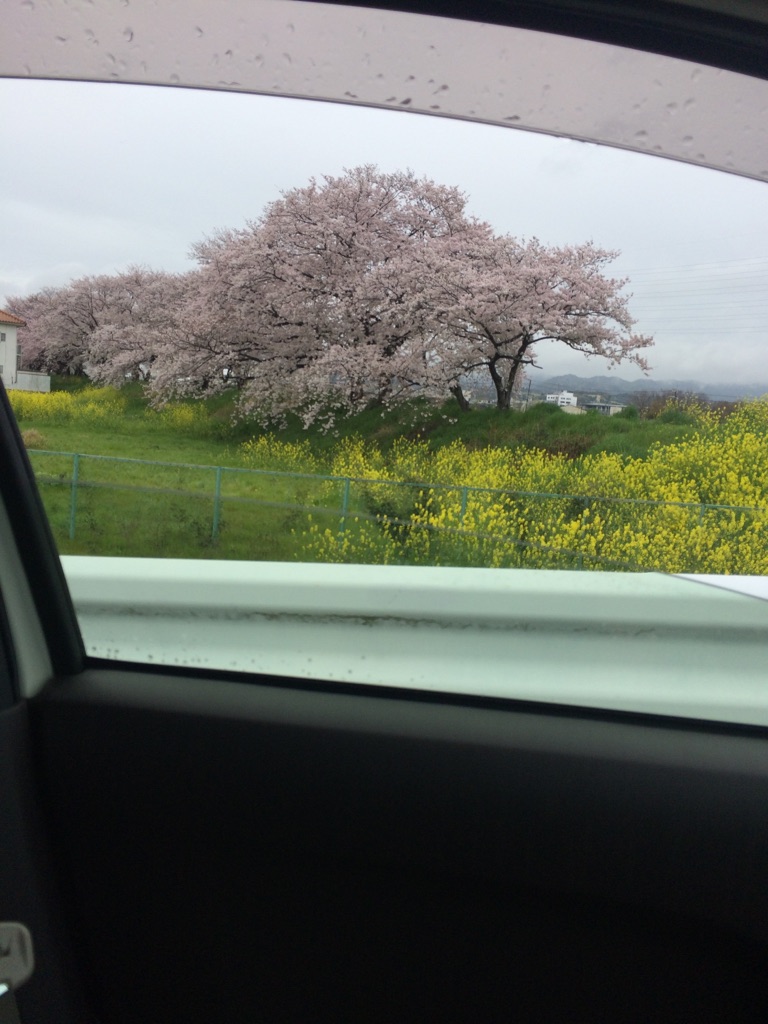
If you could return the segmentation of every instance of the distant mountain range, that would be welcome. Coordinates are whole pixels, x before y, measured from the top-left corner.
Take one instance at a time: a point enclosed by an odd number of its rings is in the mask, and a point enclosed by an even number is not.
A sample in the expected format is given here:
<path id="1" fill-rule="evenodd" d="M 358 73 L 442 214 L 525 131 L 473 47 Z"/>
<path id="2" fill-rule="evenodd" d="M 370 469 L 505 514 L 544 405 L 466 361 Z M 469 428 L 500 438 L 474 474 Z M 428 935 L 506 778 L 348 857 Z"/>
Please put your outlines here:
<path id="1" fill-rule="evenodd" d="M 638 392 L 678 392 L 703 394 L 714 401 L 731 401 L 768 394 L 768 382 L 755 384 L 743 383 L 704 383 L 699 381 L 643 378 L 635 381 L 606 375 L 585 377 L 569 374 L 548 377 L 530 374 L 532 391 L 550 393 L 563 390 L 574 392 L 597 393 L 617 399 Z"/>

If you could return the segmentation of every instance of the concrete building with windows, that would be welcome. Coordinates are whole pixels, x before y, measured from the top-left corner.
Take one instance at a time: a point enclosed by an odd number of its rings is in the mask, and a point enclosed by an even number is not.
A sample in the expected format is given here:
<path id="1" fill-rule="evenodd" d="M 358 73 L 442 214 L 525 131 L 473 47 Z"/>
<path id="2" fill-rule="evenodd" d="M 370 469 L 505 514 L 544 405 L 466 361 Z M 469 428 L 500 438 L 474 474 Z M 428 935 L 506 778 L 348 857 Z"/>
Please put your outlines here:
<path id="1" fill-rule="evenodd" d="M 602 400 L 585 403 L 584 408 L 588 411 L 594 411 L 603 415 L 612 416 L 621 412 L 625 407 L 623 404 L 608 400 Z"/>
<path id="2" fill-rule="evenodd" d="M 43 373 L 21 369 L 21 355 L 18 344 L 17 328 L 26 326 L 24 320 L 4 310 L 0 310 L 0 377 L 6 389 L 45 392 L 50 392 L 50 375 Z"/>
<path id="3" fill-rule="evenodd" d="M 558 393 L 546 395 L 545 400 L 548 403 L 555 404 L 562 408 L 567 407 L 576 407 L 579 403 L 576 395 L 566 390 L 564 390 Z"/>

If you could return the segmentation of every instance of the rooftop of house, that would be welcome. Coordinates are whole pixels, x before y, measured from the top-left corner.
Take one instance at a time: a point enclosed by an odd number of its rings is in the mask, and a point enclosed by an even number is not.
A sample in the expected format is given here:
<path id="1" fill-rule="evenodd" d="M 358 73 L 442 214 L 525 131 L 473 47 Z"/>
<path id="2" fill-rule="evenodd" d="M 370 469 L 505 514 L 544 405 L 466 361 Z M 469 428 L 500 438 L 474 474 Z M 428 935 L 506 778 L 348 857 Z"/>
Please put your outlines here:
<path id="1" fill-rule="evenodd" d="M 17 326 L 26 326 L 26 322 L 18 316 L 4 310 L 0 309 L 0 324 L 3 324 Z"/>

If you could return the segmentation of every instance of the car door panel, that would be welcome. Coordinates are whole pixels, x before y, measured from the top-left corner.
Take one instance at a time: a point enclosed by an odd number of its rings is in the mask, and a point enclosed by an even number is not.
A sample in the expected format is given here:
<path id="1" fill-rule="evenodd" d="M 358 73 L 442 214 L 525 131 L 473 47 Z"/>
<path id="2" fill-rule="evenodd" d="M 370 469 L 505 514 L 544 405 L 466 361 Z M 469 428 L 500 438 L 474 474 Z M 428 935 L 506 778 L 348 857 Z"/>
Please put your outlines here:
<path id="1" fill-rule="evenodd" d="M 57 683 L 32 703 L 39 774 L 48 811 L 96 1005 L 106 1020 L 139 1022 L 150 1005 L 162 1020 L 301 1020 L 548 1019 L 720 1020 L 759 1020 L 767 1008 L 763 963 L 766 919 L 764 812 L 768 802 L 768 766 L 760 730 L 735 730 L 514 706 L 330 687 L 116 671 L 103 667 Z"/>
<path id="2" fill-rule="evenodd" d="M 28 707 L 20 703 L 0 711 L 0 921 L 21 921 L 31 930 L 35 950 L 36 968 L 31 978 L 17 994 L 23 1022 L 53 1020 L 52 1011 L 61 1024 L 82 1024 L 91 1019 L 86 1012 L 58 890 L 54 858 L 41 808 L 30 752 Z"/>

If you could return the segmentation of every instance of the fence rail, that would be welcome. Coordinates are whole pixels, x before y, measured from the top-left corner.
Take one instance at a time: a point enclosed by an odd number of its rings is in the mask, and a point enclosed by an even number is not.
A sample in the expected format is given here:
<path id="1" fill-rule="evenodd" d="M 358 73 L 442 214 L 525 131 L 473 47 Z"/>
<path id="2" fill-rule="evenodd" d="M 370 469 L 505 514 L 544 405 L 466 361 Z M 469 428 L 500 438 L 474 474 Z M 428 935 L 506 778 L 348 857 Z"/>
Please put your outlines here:
<path id="1" fill-rule="evenodd" d="M 765 518 L 768 509 L 703 502 L 690 502 L 492 488 L 464 485 L 296 472 L 288 470 L 204 465 L 31 449 L 29 455 L 57 532 L 74 543 L 85 516 L 91 532 L 104 528 L 93 509 L 83 511 L 85 496 L 109 490 L 130 500 L 130 496 L 182 499 L 204 510 L 192 524 L 199 540 L 215 547 L 219 543 L 227 514 L 238 508 L 252 517 L 240 525 L 244 536 L 258 514 L 279 511 L 323 518 L 343 536 L 351 520 L 374 522 L 390 528 L 427 528 L 458 537 L 465 536 L 483 540 L 528 544 L 523 538 L 495 534 L 465 526 L 468 515 L 477 510 L 478 502 L 536 503 L 571 502 L 573 515 L 592 507 L 639 509 L 651 507 L 688 510 L 700 525 L 708 514 L 730 513 Z M 428 526 L 412 519 L 410 512 L 416 500 L 424 500 L 424 495 L 451 496 L 458 515 L 445 526 Z M 164 513 L 156 503 L 148 508 L 122 510 L 126 523 L 141 519 L 145 525 Z M 580 568 L 588 553 L 555 549 L 557 553 L 574 555 Z M 165 515 L 184 520 L 183 510 L 165 509 Z M 277 531 L 278 525 L 264 521 L 261 529 Z M 616 562 L 618 568 L 641 568 Z M 119 520 L 121 509 L 112 509 Z"/>

